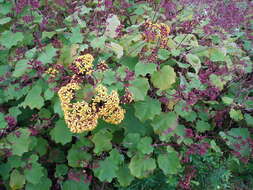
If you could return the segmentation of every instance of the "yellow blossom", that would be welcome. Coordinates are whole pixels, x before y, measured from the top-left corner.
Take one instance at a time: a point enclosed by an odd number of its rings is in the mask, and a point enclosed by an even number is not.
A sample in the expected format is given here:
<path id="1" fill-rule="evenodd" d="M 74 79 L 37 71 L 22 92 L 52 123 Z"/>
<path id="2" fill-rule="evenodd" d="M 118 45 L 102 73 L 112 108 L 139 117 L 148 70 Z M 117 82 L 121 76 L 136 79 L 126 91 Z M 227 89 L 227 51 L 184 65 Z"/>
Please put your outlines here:
<path id="1" fill-rule="evenodd" d="M 99 116 L 100 117 L 106 121 L 106 122 L 114 124 L 119 124 L 124 118 L 125 109 L 124 111 L 119 105 L 120 102 L 119 97 L 117 92 L 113 90 L 110 94 L 108 94 L 108 90 L 102 85 L 98 85 L 96 89 L 95 88 L 97 95 L 93 98 L 93 102 L 92 105 L 93 109 L 97 111 Z"/>
<path id="2" fill-rule="evenodd" d="M 93 56 L 90 54 L 84 54 L 86 55 L 82 55 L 76 58 L 73 63 L 78 69 L 79 74 L 85 74 L 83 73 L 90 74 L 93 72 L 93 65 L 92 63 L 94 60 Z"/>
<path id="3" fill-rule="evenodd" d="M 144 26 L 147 32 L 143 33 L 142 35 L 144 40 L 148 41 L 149 42 L 160 41 L 160 46 L 164 48 L 166 48 L 168 39 L 167 38 L 170 32 L 170 27 L 167 25 L 163 23 L 158 24 L 156 23 L 154 24 L 149 21 L 147 21 Z"/>
<path id="4" fill-rule="evenodd" d="M 75 133 L 79 133 L 92 130 L 97 126 L 98 119 L 101 118 L 109 123 L 115 124 L 119 124 L 124 118 L 125 110 L 120 107 L 119 104 L 120 100 L 116 91 L 112 91 L 109 95 L 108 90 L 104 85 L 99 85 L 95 88 L 96 94 L 92 100 L 92 103 L 88 103 L 84 101 L 79 101 L 74 103 L 70 103 L 74 96 L 75 91 L 80 89 L 79 84 L 75 83 L 70 83 L 65 86 L 61 87 L 61 88 L 58 92 L 59 97 L 61 102 L 61 105 L 66 123 L 71 132 Z"/>
<path id="5" fill-rule="evenodd" d="M 56 69 L 51 67 L 47 69 L 46 73 L 48 74 L 52 77 L 56 77 L 56 75 L 60 72 Z"/>

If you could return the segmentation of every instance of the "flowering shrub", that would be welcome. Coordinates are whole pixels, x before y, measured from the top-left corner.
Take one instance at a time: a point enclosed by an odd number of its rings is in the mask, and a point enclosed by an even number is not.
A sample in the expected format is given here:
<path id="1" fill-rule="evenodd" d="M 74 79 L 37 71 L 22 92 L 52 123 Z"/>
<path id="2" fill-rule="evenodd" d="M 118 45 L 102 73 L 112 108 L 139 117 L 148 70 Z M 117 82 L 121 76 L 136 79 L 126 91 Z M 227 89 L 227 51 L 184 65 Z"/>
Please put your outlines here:
<path id="1" fill-rule="evenodd" d="M 252 2 L 245 0 L 157 0 L 153 1 L 115 0 L 82 0 L 78 1 L 64 0 L 20 0 L 14 1 L 0 0 L 0 165 L 0 189 L 52 190 L 98 189 L 107 190 L 172 189 L 192 190 L 205 189 L 253 189 L 253 115 L 252 28 Z"/>

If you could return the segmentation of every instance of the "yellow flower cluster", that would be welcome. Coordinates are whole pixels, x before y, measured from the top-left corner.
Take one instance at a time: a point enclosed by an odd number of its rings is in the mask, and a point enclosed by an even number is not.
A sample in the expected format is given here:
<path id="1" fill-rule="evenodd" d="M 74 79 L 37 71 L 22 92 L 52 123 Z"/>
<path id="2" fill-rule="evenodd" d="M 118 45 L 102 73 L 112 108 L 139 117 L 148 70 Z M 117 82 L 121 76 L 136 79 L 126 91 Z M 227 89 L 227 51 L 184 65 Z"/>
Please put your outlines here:
<path id="1" fill-rule="evenodd" d="M 59 97 L 61 102 L 61 106 L 63 110 L 64 114 L 64 117 L 67 125 L 70 129 L 71 132 L 75 133 L 79 133 L 85 131 L 93 130 L 96 127 L 97 123 L 97 114 L 93 113 L 92 110 L 87 102 L 83 101 L 74 103 L 71 103 L 71 101 L 74 97 L 74 93 L 75 91 L 80 89 L 80 86 L 76 83 L 70 83 L 65 86 L 62 87 L 58 92 Z"/>
<path id="2" fill-rule="evenodd" d="M 142 35 L 144 40 L 148 41 L 149 42 L 156 41 L 160 40 L 160 43 L 162 47 L 166 47 L 168 39 L 167 38 L 170 32 L 170 27 L 167 25 L 163 23 L 158 24 L 154 24 L 149 21 L 147 21 L 144 25 L 145 29 L 144 33 Z"/>
<path id="3" fill-rule="evenodd" d="M 97 85 L 99 86 L 95 88 L 96 94 L 91 103 L 90 104 L 84 101 L 74 102 L 76 103 L 71 103 L 71 101 L 74 97 L 74 92 L 80 89 L 80 86 L 76 83 L 70 83 L 61 88 L 58 92 L 61 102 L 61 106 L 63 110 L 65 120 L 71 132 L 76 133 L 80 133 L 86 131 L 90 131 L 94 129 L 97 125 L 97 119 L 101 118 L 109 123 L 115 124 L 119 124 L 123 120 L 124 116 L 125 110 L 119 106 L 119 99 L 117 91 L 113 91 L 109 95 L 107 88 L 101 85 Z"/>
<path id="4" fill-rule="evenodd" d="M 90 74 L 93 72 L 92 66 L 93 68 L 93 64 L 92 63 L 94 59 L 92 55 L 90 54 L 84 54 L 86 55 L 82 55 L 78 57 L 74 60 L 73 64 L 77 67 L 79 74 L 85 74 L 83 73 Z"/>
<path id="5" fill-rule="evenodd" d="M 56 69 L 51 67 L 50 68 L 49 67 L 45 73 L 50 75 L 52 77 L 56 77 L 56 75 L 60 72 Z"/>
<path id="6" fill-rule="evenodd" d="M 93 109 L 96 110 L 101 118 L 108 123 L 115 124 L 119 124 L 124 118 L 125 110 L 120 107 L 119 105 L 120 101 L 117 92 L 113 90 L 109 95 L 108 93 L 108 89 L 102 85 L 98 85 L 95 90 L 96 90 L 96 95 L 93 99 L 92 104 Z"/>

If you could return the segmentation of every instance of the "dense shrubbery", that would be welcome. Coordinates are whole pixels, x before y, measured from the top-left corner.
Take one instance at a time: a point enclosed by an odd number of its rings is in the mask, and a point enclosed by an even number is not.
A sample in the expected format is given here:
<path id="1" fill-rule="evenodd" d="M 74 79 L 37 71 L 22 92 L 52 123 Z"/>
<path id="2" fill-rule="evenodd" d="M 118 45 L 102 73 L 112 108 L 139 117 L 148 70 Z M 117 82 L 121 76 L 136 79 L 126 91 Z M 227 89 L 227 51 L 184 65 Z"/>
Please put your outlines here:
<path id="1" fill-rule="evenodd" d="M 154 0 L 141 1 L 127 0 L 83 0 L 79 1 L 65 0 L 0 0 L 0 165 L 0 189 L 52 190 L 100 189 L 139 190 L 157 189 L 161 190 L 186 189 L 202 190 L 229 189 L 253 189 L 253 115 L 252 35 L 252 2 L 245 0 L 220 1 L 216 0 Z"/>

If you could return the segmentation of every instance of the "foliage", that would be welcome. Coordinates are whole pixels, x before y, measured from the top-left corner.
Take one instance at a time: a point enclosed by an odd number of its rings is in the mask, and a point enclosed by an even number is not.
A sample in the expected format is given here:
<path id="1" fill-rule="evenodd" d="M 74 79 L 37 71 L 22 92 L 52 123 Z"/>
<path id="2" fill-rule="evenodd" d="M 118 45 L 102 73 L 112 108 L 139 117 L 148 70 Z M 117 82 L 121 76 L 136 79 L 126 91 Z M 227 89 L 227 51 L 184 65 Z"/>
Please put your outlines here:
<path id="1" fill-rule="evenodd" d="M 0 166 L 0 189 L 13 190 L 23 189 L 34 190 L 117 189 L 121 190 L 178 189 L 186 190 L 193 189 L 253 189 L 253 109 L 252 18 L 252 2 L 245 0 L 202 0 L 157 0 L 153 1 L 115 0 L 82 0 L 78 1 L 66 0 L 18 0 L 14 1 L 0 0 Z"/>

